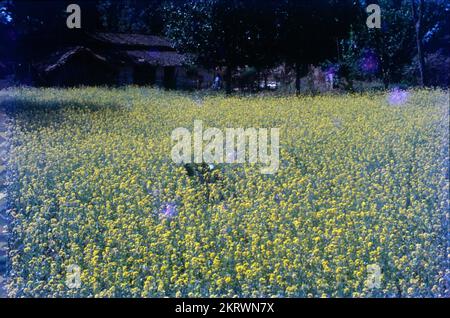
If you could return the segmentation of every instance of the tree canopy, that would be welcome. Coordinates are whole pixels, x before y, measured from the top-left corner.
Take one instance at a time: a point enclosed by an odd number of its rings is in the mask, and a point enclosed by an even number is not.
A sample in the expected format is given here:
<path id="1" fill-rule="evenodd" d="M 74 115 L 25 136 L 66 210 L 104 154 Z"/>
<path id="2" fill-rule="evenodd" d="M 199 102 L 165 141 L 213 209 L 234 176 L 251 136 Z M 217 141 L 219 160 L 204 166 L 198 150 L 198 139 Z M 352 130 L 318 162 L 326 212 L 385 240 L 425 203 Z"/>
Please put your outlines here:
<path id="1" fill-rule="evenodd" d="M 381 78 L 386 84 L 403 81 L 419 82 L 417 73 L 423 68 L 424 79 L 432 77 L 429 71 L 438 68 L 433 62 L 448 60 L 450 8 L 449 2 L 444 0 L 370 0 L 381 7 L 381 29 L 369 29 L 366 25 L 368 1 L 360 0 L 182 0 L 147 1 L 133 0 L 77 0 L 82 10 L 82 30 L 71 30 L 65 27 L 66 10 L 69 0 L 55 1 L 3 0 L 0 4 L 0 39 L 4 44 L 0 50 L 0 56 L 11 55 L 11 48 L 16 48 L 16 58 L 29 61 L 37 56 L 47 54 L 56 48 L 77 40 L 82 31 L 104 30 L 112 32 L 147 33 L 166 36 L 174 42 L 178 50 L 192 54 L 196 63 L 211 68 L 221 67 L 228 70 L 228 78 L 237 67 L 253 67 L 259 71 L 272 68 L 284 63 L 295 69 L 298 78 L 304 74 L 307 65 L 332 64 L 355 78 Z M 421 64 L 430 64 L 427 68 Z"/>

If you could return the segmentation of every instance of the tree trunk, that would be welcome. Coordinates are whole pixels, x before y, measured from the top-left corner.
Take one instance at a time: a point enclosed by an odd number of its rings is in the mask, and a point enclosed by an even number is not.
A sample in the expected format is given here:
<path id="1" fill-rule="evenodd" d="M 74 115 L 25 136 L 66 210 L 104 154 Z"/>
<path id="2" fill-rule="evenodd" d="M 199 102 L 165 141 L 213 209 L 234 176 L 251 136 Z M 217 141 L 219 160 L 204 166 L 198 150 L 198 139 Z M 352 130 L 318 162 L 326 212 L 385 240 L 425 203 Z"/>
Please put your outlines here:
<path id="1" fill-rule="evenodd" d="M 383 61 L 382 64 L 381 68 L 382 72 L 382 77 L 384 88 L 387 89 L 389 88 L 389 82 L 390 84 L 388 72 L 385 67 L 384 65 L 383 67 Z"/>
<path id="2" fill-rule="evenodd" d="M 226 94 L 229 95 L 232 93 L 232 70 L 231 66 L 227 66 L 226 68 L 225 77 L 225 84 Z"/>
<path id="3" fill-rule="evenodd" d="M 378 56 L 380 64 L 380 67 L 382 79 L 384 86 L 385 89 L 388 89 L 390 81 L 389 60 L 389 56 L 385 53 L 386 51 L 384 43 L 384 39 L 381 30 L 376 30 L 375 32 L 376 52 Z"/>
<path id="4" fill-rule="evenodd" d="M 300 95 L 301 85 L 301 65 L 298 63 L 296 63 L 295 68 L 296 78 L 295 82 L 296 94 L 298 96 Z"/>
<path id="5" fill-rule="evenodd" d="M 425 84 L 425 61 L 421 37 L 422 27 L 423 4 L 424 0 L 419 0 L 419 4 L 417 8 L 415 0 L 411 0 L 413 17 L 414 22 L 415 26 L 416 40 L 418 58 L 419 66 L 419 84 L 422 88 Z"/>
<path id="6" fill-rule="evenodd" d="M 261 89 L 260 90 L 261 76 L 261 72 L 259 68 L 257 70 L 257 80 L 256 91 L 260 91 Z"/>

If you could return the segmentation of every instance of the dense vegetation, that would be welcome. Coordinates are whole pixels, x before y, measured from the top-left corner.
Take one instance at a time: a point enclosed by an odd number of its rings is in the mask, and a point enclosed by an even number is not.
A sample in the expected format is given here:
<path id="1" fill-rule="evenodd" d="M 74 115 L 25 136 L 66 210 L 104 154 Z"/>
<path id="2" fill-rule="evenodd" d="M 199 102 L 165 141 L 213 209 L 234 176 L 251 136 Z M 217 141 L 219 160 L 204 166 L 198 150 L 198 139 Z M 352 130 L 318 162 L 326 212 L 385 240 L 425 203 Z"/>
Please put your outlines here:
<path id="1" fill-rule="evenodd" d="M 232 74 L 243 68 L 252 68 L 263 74 L 282 64 L 286 65 L 298 80 L 306 74 L 308 64 L 320 65 L 329 71 L 333 70 L 348 81 L 357 80 L 369 81 L 382 80 L 386 88 L 391 84 L 438 86 L 448 86 L 449 80 L 447 69 L 450 62 L 450 9 L 449 2 L 444 0 L 380 0 L 368 1 L 338 0 L 171 0 L 159 1 L 119 0 L 77 0 L 82 10 L 82 30 L 72 30 L 65 27 L 67 15 L 66 8 L 70 0 L 58 1 L 0 0 L 0 43 L 0 61 L 14 60 L 16 73 L 20 74 L 37 61 L 47 59 L 49 55 L 62 47 L 84 44 L 81 35 L 85 32 L 94 31 L 148 33 L 166 36 L 173 40 L 179 50 L 191 53 L 195 64 L 211 68 L 221 67 L 227 70 L 224 75 L 230 91 Z M 369 15 L 365 10 L 370 3 L 380 4 L 381 12 L 381 29 L 369 29 L 365 23 Z M 370 68 L 362 66 L 368 57 L 373 59 L 374 65 Z M 351 82 L 345 89 L 352 90 Z M 297 91 L 301 83 L 297 80 Z"/>
<path id="2" fill-rule="evenodd" d="M 125 297 L 200 296 L 448 296 L 448 258 L 446 249 L 448 229 L 448 96 L 440 90 L 397 91 L 362 95 L 307 97 L 231 97 L 185 95 L 142 88 L 108 89 L 84 88 L 65 90 L 16 89 L 2 92 L 3 103 L 12 106 L 13 132 L 10 165 L 13 175 L 9 192 L 12 206 L 11 277 L 10 292 L 12 296 L 120 296 Z M 256 165 L 216 165 L 210 173 L 218 177 L 206 184 L 196 176 L 189 176 L 184 167 L 175 165 L 170 159 L 171 131 L 177 127 L 192 127 L 194 118 L 214 127 L 279 127 L 281 131 L 281 167 L 275 176 L 264 176 Z M 81 289 L 69 289 L 65 286 L 66 268 L 73 263 L 81 267 Z M 381 288 L 369 289 L 367 285 L 367 265 L 379 265 L 382 272 Z"/>

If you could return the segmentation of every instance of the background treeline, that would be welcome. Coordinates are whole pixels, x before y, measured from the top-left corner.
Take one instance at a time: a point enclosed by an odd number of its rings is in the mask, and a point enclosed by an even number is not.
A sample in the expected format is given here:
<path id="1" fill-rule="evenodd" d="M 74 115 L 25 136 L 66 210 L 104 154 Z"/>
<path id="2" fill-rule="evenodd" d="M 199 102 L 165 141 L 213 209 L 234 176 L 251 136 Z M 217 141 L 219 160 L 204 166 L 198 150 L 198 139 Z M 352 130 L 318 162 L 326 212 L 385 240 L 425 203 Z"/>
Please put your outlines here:
<path id="1" fill-rule="evenodd" d="M 445 0 L 369 0 L 316 0 L 312 1 L 290 0 L 127 0 L 118 1 L 106 0 L 48 1 L 9 0 L 0 2 L 0 60 L 5 68 L 8 60 L 24 67 L 61 47 L 80 40 L 82 32 L 98 30 L 112 32 L 129 32 L 162 35 L 172 39 L 180 51 L 191 53 L 193 64 L 213 69 L 220 69 L 226 84 L 226 90 L 231 91 L 232 76 L 237 70 L 259 78 L 273 74 L 274 69 L 283 65 L 283 71 L 292 74 L 296 89 L 300 90 L 301 78 L 307 74 L 310 65 L 320 66 L 326 72 L 336 73 L 336 78 L 342 79 L 341 86 L 349 90 L 354 89 L 354 81 L 378 81 L 387 87 L 391 84 L 448 86 L 449 81 L 448 68 L 450 61 L 450 2 Z M 82 12 L 82 30 L 69 30 L 66 26 L 66 6 L 74 2 L 80 5 Z M 367 13 L 366 8 L 369 3 L 380 4 L 382 29 L 369 29 L 366 25 Z"/>

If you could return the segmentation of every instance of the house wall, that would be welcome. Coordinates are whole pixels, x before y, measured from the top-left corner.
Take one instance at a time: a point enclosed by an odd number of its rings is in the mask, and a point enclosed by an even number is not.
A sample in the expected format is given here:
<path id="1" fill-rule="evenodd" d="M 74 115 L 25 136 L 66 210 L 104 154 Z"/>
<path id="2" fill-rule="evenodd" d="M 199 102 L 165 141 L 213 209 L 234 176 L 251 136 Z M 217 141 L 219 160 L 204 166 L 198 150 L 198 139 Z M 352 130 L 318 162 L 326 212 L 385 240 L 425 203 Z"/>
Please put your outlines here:
<path id="1" fill-rule="evenodd" d="M 60 63 L 49 73 L 44 71 L 39 72 L 37 80 L 39 85 L 50 86 L 66 86 L 93 85 L 97 86 L 106 85 L 115 85 L 122 86 L 135 84 L 136 85 L 153 85 L 170 89 L 200 89 L 211 84 L 207 79 L 194 69 L 188 69 L 182 66 L 153 66 L 146 64 L 120 64 L 113 60 L 104 61 L 96 58 L 89 54 L 82 52 Z"/>
<path id="2" fill-rule="evenodd" d="M 91 86 L 100 85 L 108 85 L 114 83 L 114 71 L 106 65 L 81 57 L 72 58 L 70 61 L 54 70 L 37 78 L 37 84 L 47 86 L 68 86 L 93 85 Z"/>
<path id="3" fill-rule="evenodd" d="M 144 85 L 146 86 L 155 84 L 155 79 L 156 67 L 147 65 L 139 65 L 134 67 L 134 84 L 139 85 Z"/>
<path id="4" fill-rule="evenodd" d="M 155 72 L 155 84 L 158 86 L 162 87 L 164 83 L 164 68 L 160 66 L 157 66 Z"/>
<path id="5" fill-rule="evenodd" d="M 175 82 L 176 88 L 185 89 L 191 89 L 193 85 L 195 85 L 192 80 L 188 78 L 187 73 L 185 68 L 181 67 L 176 67 L 175 72 Z"/>
<path id="6" fill-rule="evenodd" d="M 117 84 L 120 85 L 130 85 L 134 83 L 134 71 L 132 66 L 121 66 L 120 68 L 119 66 L 117 77 Z"/>

